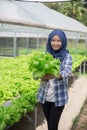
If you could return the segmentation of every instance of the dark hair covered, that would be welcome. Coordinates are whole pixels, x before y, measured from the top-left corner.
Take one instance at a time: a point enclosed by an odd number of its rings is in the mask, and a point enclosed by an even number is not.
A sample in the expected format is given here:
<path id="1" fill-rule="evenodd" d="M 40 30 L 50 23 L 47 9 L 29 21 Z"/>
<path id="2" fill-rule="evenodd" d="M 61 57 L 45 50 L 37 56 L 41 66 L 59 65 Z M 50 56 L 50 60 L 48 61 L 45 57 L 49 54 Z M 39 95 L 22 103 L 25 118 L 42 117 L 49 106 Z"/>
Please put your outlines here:
<path id="1" fill-rule="evenodd" d="M 63 60 L 67 53 L 68 53 L 70 52 L 66 49 L 67 47 L 67 38 L 65 34 L 62 30 L 57 29 L 53 31 L 49 34 L 48 38 L 47 45 L 46 49 L 48 53 L 49 52 L 52 56 L 53 55 L 54 58 L 59 58 L 61 62 Z M 51 46 L 51 42 L 53 38 L 55 35 L 58 35 L 61 40 L 62 44 L 62 47 L 58 50 L 53 50 L 53 48 Z"/>

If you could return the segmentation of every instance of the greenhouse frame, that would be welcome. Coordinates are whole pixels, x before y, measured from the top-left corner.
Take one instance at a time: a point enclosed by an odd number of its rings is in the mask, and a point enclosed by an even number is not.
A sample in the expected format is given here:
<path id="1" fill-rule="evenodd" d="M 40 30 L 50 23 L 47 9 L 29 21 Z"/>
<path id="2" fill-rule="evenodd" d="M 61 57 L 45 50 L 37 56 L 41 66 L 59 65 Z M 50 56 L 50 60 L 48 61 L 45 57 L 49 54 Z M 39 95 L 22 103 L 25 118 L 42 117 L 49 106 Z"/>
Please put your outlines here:
<path id="1" fill-rule="evenodd" d="M 0 55 L 3 56 L 16 56 L 22 54 L 26 54 L 29 52 L 30 48 L 36 49 L 37 48 L 43 48 L 43 51 L 45 48 L 46 40 L 48 36 L 48 35 L 53 29 L 57 29 L 58 28 L 64 30 L 67 35 L 68 39 L 70 38 L 74 39 L 76 43 L 75 44 L 74 46 L 79 46 L 77 45 L 79 39 L 83 39 L 84 40 L 86 44 L 84 45 L 86 49 L 87 47 L 87 27 L 82 24 L 74 19 L 73 19 L 62 14 L 51 9 L 50 9 L 43 4 L 42 3 L 30 2 L 24 2 L 9 0 L 1 0 L 0 5 L 0 49 Z M 21 52 L 21 47 L 25 47 L 25 51 Z M 3 43 L 4 41 L 4 45 Z"/>

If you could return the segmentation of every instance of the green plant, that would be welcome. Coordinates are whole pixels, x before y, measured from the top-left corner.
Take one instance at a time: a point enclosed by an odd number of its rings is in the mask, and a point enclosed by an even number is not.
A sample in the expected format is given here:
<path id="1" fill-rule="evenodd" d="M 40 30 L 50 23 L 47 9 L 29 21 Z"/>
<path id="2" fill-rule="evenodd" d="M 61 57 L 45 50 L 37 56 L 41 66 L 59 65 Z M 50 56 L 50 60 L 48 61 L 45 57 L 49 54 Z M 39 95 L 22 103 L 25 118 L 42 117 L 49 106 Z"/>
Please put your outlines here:
<path id="1" fill-rule="evenodd" d="M 54 74 L 56 77 L 59 73 L 60 67 L 60 63 L 59 59 L 54 59 L 52 55 L 50 53 L 46 53 L 38 51 L 35 51 L 31 53 L 29 57 L 29 61 L 28 64 L 29 68 L 29 72 L 33 72 L 32 73 L 34 77 L 35 78 L 39 78 L 45 75 L 46 74 Z"/>

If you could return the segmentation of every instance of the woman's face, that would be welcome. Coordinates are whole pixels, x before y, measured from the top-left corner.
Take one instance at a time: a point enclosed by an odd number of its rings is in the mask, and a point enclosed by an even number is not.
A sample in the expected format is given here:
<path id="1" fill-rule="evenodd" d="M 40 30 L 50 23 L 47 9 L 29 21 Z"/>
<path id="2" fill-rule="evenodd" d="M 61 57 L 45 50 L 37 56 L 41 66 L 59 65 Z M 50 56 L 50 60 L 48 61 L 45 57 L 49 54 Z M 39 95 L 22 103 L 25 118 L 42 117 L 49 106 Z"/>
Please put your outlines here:
<path id="1" fill-rule="evenodd" d="M 51 46 L 53 50 L 58 50 L 62 47 L 62 43 L 61 40 L 58 35 L 55 35 L 52 40 L 51 42 Z"/>

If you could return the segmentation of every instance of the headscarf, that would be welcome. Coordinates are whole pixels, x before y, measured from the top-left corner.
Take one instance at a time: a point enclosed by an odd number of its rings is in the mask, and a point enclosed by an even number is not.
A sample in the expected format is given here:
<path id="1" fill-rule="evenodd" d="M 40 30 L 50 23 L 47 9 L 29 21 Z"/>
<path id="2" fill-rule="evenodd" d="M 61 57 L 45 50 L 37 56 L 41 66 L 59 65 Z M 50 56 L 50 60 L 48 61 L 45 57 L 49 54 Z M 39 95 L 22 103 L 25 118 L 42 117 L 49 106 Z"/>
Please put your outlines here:
<path id="1" fill-rule="evenodd" d="M 61 62 L 62 60 L 63 62 L 63 60 L 67 53 L 68 53 L 70 52 L 66 49 L 67 47 L 67 39 L 65 33 L 61 30 L 57 29 L 55 30 L 50 33 L 48 37 L 47 48 L 46 47 L 47 52 L 48 52 L 52 55 L 53 55 L 54 58 L 59 58 Z M 54 36 L 54 35 L 58 35 L 61 40 L 62 43 L 62 47 L 58 50 L 53 50 L 53 48 L 51 46 L 51 42 Z"/>

